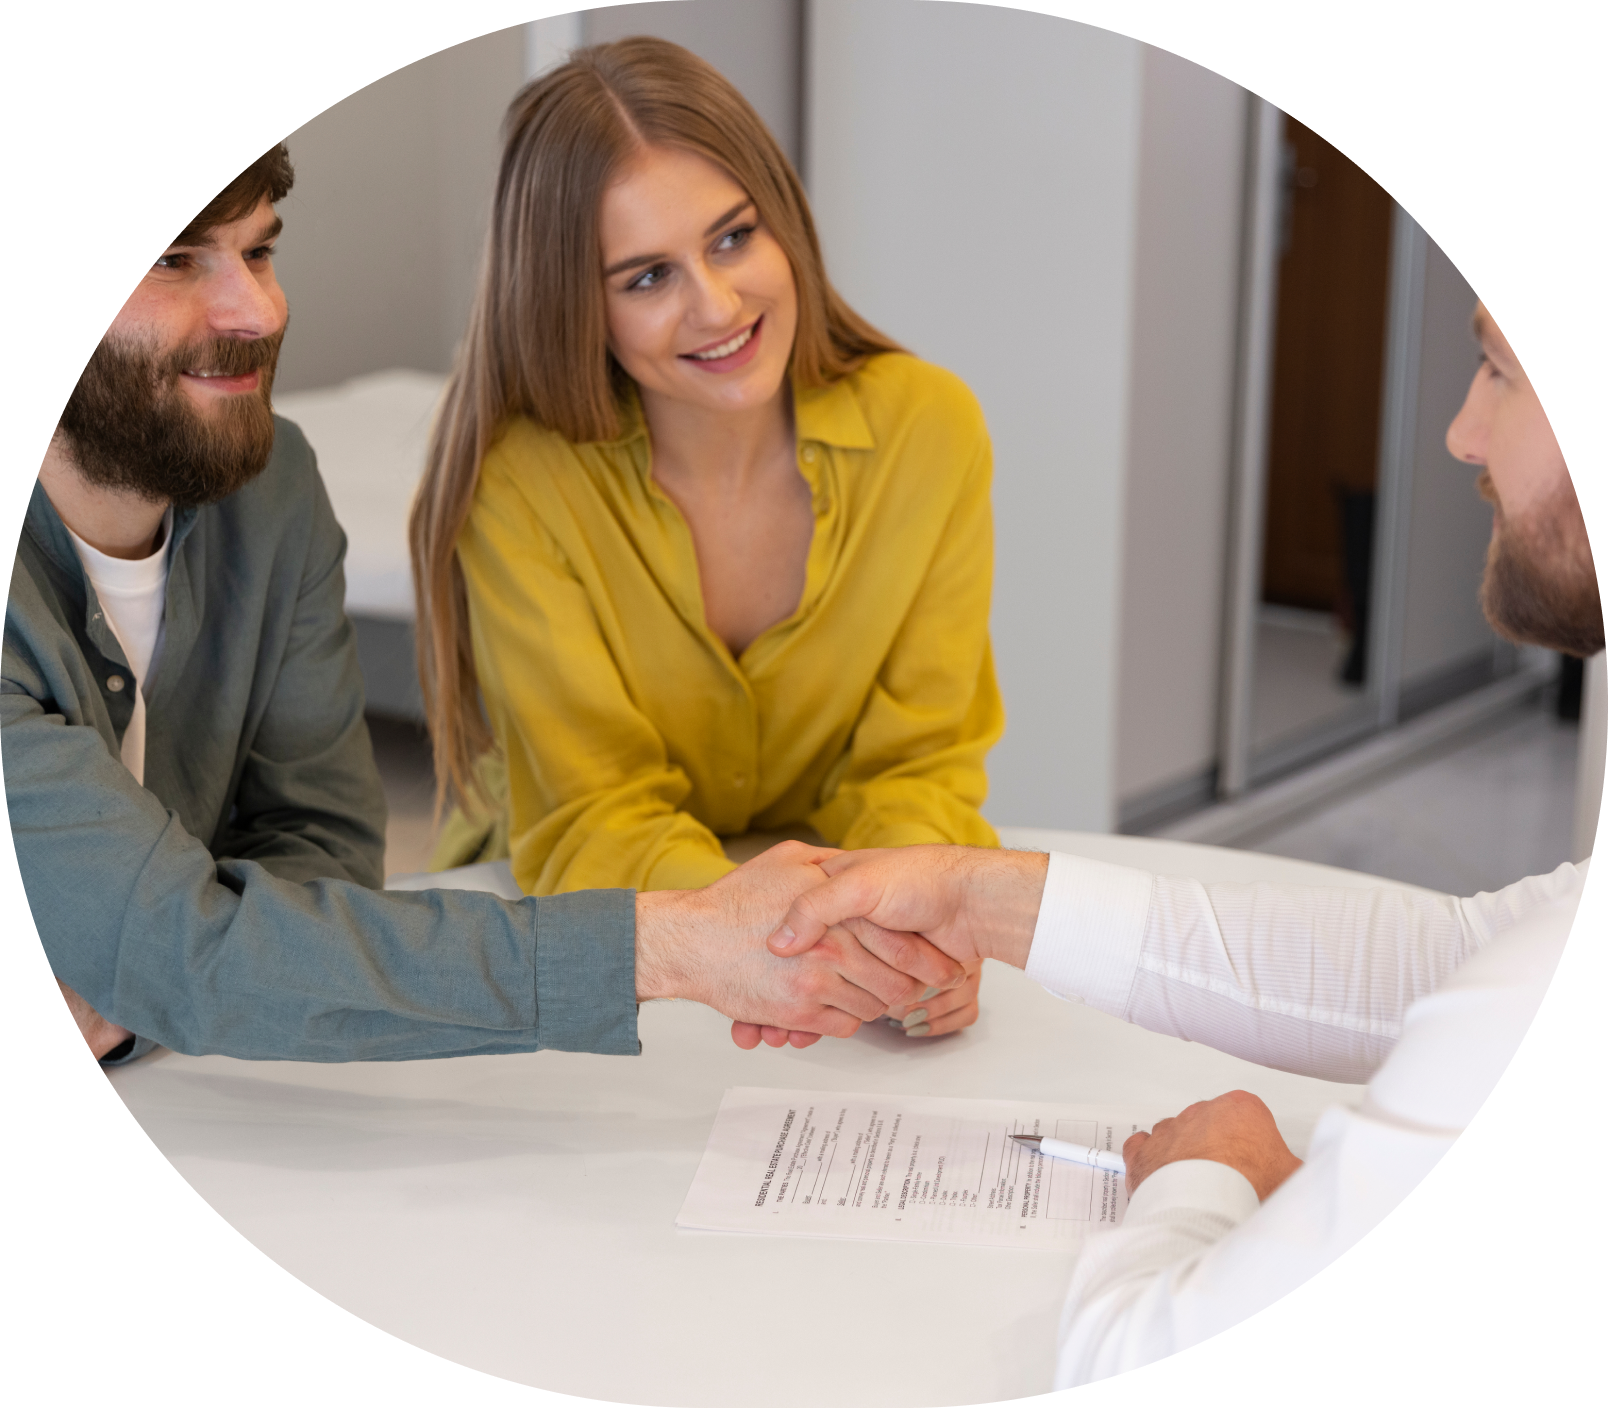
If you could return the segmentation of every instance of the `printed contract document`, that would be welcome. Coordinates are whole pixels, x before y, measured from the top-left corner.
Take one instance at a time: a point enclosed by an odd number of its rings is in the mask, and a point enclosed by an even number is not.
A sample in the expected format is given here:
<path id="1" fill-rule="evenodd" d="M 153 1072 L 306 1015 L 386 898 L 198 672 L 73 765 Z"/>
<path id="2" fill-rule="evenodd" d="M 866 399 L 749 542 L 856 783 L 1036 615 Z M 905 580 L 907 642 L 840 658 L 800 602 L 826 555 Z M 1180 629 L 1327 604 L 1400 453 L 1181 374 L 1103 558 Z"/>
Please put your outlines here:
<path id="1" fill-rule="evenodd" d="M 1065 1248 L 1098 1224 L 1119 1223 L 1128 1202 L 1123 1177 L 1036 1154 L 1009 1138 L 1010 1134 L 1038 1134 L 1118 1152 L 1128 1135 L 1145 1126 L 1098 1109 L 1041 1103 L 740 1087 L 727 1090 L 677 1226 L 690 1229 L 810 1236 Z"/>

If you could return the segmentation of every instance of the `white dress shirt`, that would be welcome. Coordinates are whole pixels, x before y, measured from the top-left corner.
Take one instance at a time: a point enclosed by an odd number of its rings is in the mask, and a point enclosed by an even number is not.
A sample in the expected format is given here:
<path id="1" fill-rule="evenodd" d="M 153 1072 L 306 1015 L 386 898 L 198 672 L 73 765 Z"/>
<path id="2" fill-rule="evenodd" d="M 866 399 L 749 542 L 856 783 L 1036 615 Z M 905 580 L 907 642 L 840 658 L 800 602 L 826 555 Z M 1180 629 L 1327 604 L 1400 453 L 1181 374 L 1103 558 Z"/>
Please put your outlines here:
<path id="1" fill-rule="evenodd" d="M 1361 1110 L 1333 1107 L 1321 1118 L 1304 1165 L 1261 1205 L 1247 1178 L 1224 1164 L 1182 1160 L 1154 1172 L 1133 1195 L 1121 1227 L 1091 1235 L 1078 1259 L 1063 1316 L 1056 1387 L 1074 1386 L 1147 1363 L 1211 1336 L 1273 1302 L 1341 1254 L 1383 1218 L 1427 1173 L 1478 1109 L 1509 1062 L 1540 1003 L 1567 937 L 1586 870 L 1569 864 L 1493 893 L 1458 899 L 1398 888 L 1324 889 L 1258 884 L 1202 884 L 1055 853 L 1052 857 L 1026 972 L 1057 995 L 1084 1002 L 1153 1030 L 1195 1040 L 1260 1064 L 1331 1080 L 1369 1083 Z"/>
<path id="2" fill-rule="evenodd" d="M 135 560 L 112 557 L 96 549 L 68 528 L 70 538 L 98 598 L 112 632 L 123 651 L 133 677 L 127 684 L 133 691 L 133 711 L 121 742 L 120 757 L 132 776 L 143 785 L 147 710 L 145 687 L 160 647 L 168 569 L 168 544 L 171 538 L 172 508 L 166 510 L 158 537 L 159 547 L 148 557 Z"/>

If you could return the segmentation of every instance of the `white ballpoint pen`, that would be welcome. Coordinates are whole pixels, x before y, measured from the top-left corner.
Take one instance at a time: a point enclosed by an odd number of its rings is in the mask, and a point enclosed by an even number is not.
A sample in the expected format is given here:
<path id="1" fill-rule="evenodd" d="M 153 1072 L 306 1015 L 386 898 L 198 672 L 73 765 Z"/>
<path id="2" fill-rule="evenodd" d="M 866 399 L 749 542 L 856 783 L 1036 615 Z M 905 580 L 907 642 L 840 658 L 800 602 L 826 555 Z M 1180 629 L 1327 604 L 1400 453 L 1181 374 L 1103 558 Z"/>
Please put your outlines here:
<path id="1" fill-rule="evenodd" d="M 1011 1138 L 1045 1156 L 1082 1164 L 1104 1171 L 1120 1175 L 1126 1173 L 1125 1161 L 1119 1153 L 1097 1149 L 1037 1135 L 1012 1135 Z"/>

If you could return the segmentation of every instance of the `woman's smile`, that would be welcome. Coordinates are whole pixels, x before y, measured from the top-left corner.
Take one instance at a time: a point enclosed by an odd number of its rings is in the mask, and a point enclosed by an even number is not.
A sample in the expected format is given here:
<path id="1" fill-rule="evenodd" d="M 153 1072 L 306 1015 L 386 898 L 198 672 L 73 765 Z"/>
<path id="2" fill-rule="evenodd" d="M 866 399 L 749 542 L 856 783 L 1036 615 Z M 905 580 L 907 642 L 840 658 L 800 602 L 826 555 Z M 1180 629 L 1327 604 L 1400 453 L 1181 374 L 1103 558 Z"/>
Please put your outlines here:
<path id="1" fill-rule="evenodd" d="M 725 372 L 747 364 L 759 352 L 760 332 L 763 321 L 763 315 L 737 333 L 723 341 L 681 355 L 681 360 L 693 362 L 703 371 Z"/>

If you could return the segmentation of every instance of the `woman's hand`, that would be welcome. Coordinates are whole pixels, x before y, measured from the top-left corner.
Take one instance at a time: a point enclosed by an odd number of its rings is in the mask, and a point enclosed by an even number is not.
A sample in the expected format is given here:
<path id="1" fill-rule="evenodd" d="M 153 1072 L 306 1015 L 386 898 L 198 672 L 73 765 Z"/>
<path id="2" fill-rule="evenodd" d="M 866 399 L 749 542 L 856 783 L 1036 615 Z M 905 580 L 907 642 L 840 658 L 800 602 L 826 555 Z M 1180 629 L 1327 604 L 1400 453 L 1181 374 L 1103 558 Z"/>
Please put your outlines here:
<path id="1" fill-rule="evenodd" d="M 886 1020 L 903 1029 L 905 1035 L 914 1038 L 937 1036 L 960 1030 L 976 1021 L 979 1014 L 979 992 L 982 963 L 966 964 L 966 976 L 963 982 L 947 991 L 935 992 L 931 989 L 907 1005 L 890 1009 Z"/>

